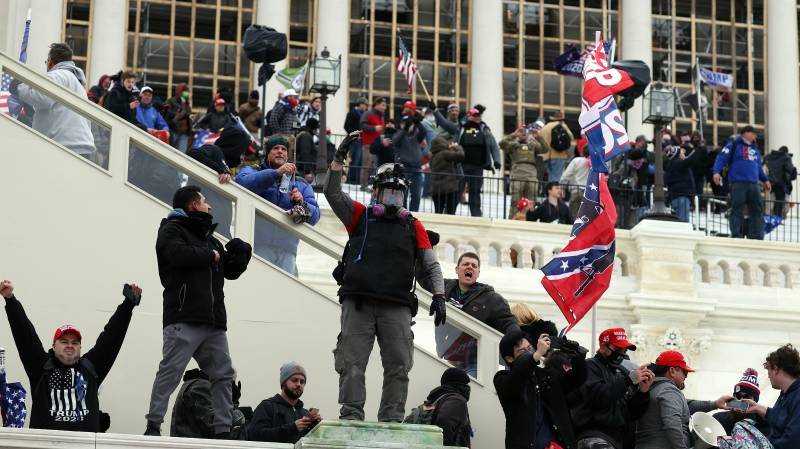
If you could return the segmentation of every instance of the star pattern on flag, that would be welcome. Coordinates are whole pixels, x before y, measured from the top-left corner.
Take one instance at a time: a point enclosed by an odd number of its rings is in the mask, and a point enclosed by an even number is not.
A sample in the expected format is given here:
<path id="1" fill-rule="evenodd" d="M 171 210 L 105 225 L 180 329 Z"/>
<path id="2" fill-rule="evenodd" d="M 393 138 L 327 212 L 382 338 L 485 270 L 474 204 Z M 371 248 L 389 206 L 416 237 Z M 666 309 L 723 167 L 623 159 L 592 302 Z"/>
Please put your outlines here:
<path id="1" fill-rule="evenodd" d="M 0 410 L 2 413 L 2 421 L 3 427 L 10 427 L 19 428 L 23 427 L 26 419 L 27 413 L 25 406 L 26 391 L 19 382 L 7 383 L 5 371 L 0 371 Z"/>
<path id="2" fill-rule="evenodd" d="M 569 264 L 567 260 L 563 260 L 561 264 L 561 269 L 565 271 L 569 269 Z"/>

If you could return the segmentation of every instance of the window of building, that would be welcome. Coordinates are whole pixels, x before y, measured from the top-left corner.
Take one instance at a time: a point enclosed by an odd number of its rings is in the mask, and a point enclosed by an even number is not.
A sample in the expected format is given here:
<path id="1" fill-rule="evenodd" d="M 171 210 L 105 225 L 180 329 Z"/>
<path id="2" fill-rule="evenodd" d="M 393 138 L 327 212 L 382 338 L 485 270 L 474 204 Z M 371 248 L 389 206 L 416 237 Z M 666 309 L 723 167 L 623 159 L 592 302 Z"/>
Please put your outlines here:
<path id="1" fill-rule="evenodd" d="M 82 69 L 88 76 L 89 62 L 88 57 L 91 44 L 90 38 L 91 32 L 92 5 L 94 0 L 64 0 L 64 16 L 62 32 L 62 39 L 73 49 L 73 59 L 76 65 Z M 89 86 L 98 81 L 96 80 L 86 80 Z"/>
<path id="2" fill-rule="evenodd" d="M 253 0 L 196 1 L 189 2 L 166 0 L 128 0 L 128 14 L 126 68 L 139 73 L 143 84 L 147 84 L 162 98 L 167 98 L 173 94 L 175 86 L 180 83 L 188 84 L 192 97 L 192 104 L 195 111 L 205 111 L 219 89 L 229 90 L 234 98 L 240 103 L 246 100 L 250 88 L 250 75 L 253 67 L 241 49 L 241 39 L 247 27 L 254 22 L 255 8 Z"/>
<path id="3" fill-rule="evenodd" d="M 470 0 L 351 0 L 350 43 L 350 101 L 354 103 L 358 97 L 365 97 L 371 100 L 378 97 L 386 97 L 390 116 L 399 114 L 403 103 L 410 99 L 420 102 L 426 99 L 420 80 L 415 80 L 415 88 L 411 95 L 407 91 L 407 80 L 394 68 L 398 52 L 398 36 L 402 37 L 404 43 L 414 57 L 419 73 L 433 100 L 442 107 L 450 103 L 459 103 L 463 110 L 468 103 L 469 75 L 468 65 L 469 61 Z"/>

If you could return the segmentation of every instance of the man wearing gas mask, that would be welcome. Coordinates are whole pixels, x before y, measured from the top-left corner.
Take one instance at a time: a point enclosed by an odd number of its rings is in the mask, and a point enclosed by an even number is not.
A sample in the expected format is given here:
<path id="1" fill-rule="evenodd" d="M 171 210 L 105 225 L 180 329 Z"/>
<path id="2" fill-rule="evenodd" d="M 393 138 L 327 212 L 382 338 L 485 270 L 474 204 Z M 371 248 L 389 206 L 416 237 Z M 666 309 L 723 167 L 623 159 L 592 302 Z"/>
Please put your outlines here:
<path id="1" fill-rule="evenodd" d="M 628 358 L 627 351 L 636 351 L 636 346 L 629 342 L 625 330 L 621 328 L 603 330 L 599 337 L 599 348 L 595 356 L 587 360 L 587 379 L 580 391 L 581 400 L 572 412 L 572 417 L 578 436 L 578 449 L 620 449 L 633 447 L 633 422 L 645 413 L 650 402 L 649 391 L 655 377 L 651 370 L 633 365 Z"/>
<path id="2" fill-rule="evenodd" d="M 445 323 L 445 303 L 442 273 L 424 226 L 404 208 L 408 187 L 401 164 L 384 164 L 379 167 L 373 180 L 373 202 L 368 206 L 353 200 L 341 190 L 341 171 L 350 146 L 361 134 L 357 131 L 349 135 L 341 144 L 329 169 L 324 194 L 333 211 L 345 226 L 349 236 L 341 262 L 333 275 L 340 287 L 338 294 L 342 305 L 341 328 L 334 354 L 336 371 L 340 374 L 339 391 L 340 419 L 365 420 L 364 405 L 366 400 L 365 371 L 376 336 L 380 347 L 384 378 L 378 420 L 384 422 L 401 422 L 404 417 L 408 388 L 408 374 L 412 366 L 413 346 L 412 320 L 418 306 L 415 294 L 415 264 L 419 261 L 432 286 L 433 298 L 430 310 L 436 326 Z"/>

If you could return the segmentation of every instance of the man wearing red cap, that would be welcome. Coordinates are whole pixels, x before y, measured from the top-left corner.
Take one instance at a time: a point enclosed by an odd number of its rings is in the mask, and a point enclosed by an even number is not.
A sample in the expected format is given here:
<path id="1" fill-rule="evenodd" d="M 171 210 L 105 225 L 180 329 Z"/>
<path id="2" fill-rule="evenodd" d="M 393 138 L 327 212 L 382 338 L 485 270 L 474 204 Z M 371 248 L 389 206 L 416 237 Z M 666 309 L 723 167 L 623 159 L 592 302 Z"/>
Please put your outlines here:
<path id="1" fill-rule="evenodd" d="M 636 346 L 629 341 L 624 328 L 611 328 L 603 331 L 599 337 L 599 347 L 595 356 L 586 360 L 587 379 L 580 391 L 581 403 L 574 409 L 572 414 L 579 440 L 579 447 L 595 449 L 621 448 L 630 446 L 634 437 L 632 423 L 646 411 L 650 402 L 649 391 L 655 376 L 648 368 L 642 366 L 630 372 L 627 351 L 636 351 Z"/>
<path id="2" fill-rule="evenodd" d="M 692 441 L 689 429 L 689 421 L 692 414 L 699 411 L 707 412 L 717 409 L 727 409 L 726 403 L 734 398 L 729 395 L 724 395 L 714 401 L 687 401 L 681 390 L 685 389 L 685 381 L 689 373 L 696 372 L 687 363 L 683 355 L 677 351 L 670 350 L 661 353 L 651 367 L 656 376 L 650 391 L 650 406 L 636 424 L 636 449 L 688 449 L 692 447 Z"/>
<path id="3" fill-rule="evenodd" d="M 5 280 L 0 283 L 0 294 L 6 299 L 6 310 L 11 331 L 22 363 L 29 378 L 32 403 L 29 428 L 94 432 L 100 432 L 98 388 L 109 372 L 122 346 L 132 315 L 133 307 L 139 304 L 142 290 L 135 284 L 128 284 L 123 291 L 125 297 L 98 337 L 93 348 L 81 355 L 81 332 L 73 325 L 64 325 L 56 329 L 50 350 L 45 352 L 42 343 L 19 301 L 14 295 L 14 286 L 11 281 Z"/>
<path id="4" fill-rule="evenodd" d="M 214 133 L 226 127 L 233 126 L 235 123 L 231 114 L 226 109 L 226 102 L 222 97 L 217 97 L 214 102 L 214 110 L 208 113 L 199 120 L 196 126 L 199 129 L 207 129 Z"/>

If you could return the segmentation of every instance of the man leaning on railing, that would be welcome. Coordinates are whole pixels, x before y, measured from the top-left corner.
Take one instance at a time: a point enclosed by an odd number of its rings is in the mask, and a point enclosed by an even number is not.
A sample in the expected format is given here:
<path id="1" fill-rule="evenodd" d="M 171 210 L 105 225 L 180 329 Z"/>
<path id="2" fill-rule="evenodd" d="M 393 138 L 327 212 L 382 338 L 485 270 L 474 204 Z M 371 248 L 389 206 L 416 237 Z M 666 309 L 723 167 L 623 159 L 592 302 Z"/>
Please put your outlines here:
<path id="1" fill-rule="evenodd" d="M 32 127 L 49 138 L 91 161 L 97 163 L 98 157 L 89 121 L 59 102 L 36 89 L 14 80 L 9 89 L 12 94 L 16 94 L 22 101 L 32 106 L 35 112 Z M 83 71 L 72 62 L 73 52 L 69 45 L 65 43 L 52 43 L 47 58 L 47 77 L 55 83 L 60 85 L 73 92 L 82 98 L 88 98 L 84 85 L 86 81 Z"/>

